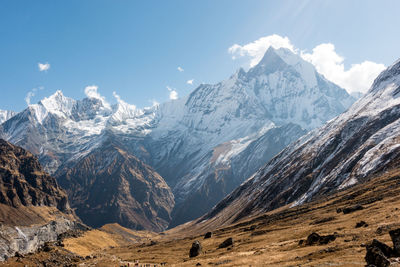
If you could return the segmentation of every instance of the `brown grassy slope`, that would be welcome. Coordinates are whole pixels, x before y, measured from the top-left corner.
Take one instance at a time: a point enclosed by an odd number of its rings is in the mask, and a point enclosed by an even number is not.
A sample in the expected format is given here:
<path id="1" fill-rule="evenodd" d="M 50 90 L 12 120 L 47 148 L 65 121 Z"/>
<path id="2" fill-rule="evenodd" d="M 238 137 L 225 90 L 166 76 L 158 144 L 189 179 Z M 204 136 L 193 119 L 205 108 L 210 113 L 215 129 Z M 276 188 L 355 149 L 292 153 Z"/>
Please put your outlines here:
<path id="1" fill-rule="evenodd" d="M 108 224 L 98 229 L 94 229 L 86 232 L 81 236 L 77 238 L 69 238 L 64 241 L 65 249 L 74 253 L 81 256 L 87 256 L 110 247 L 115 247 L 122 246 L 147 240 L 151 240 L 152 238 L 156 238 L 157 234 L 149 231 L 135 231 L 121 226 L 117 224 Z"/>
<path id="2" fill-rule="evenodd" d="M 250 266 L 295 266 L 299 264 L 303 266 L 329 265 L 350 266 L 361 266 L 365 264 L 364 260 L 365 250 L 362 246 L 374 238 L 390 243 L 390 239 L 387 233 L 390 229 L 400 227 L 400 170 L 396 169 L 370 180 L 366 183 L 301 206 L 292 208 L 286 207 L 228 226 L 215 230 L 212 238 L 204 240 L 203 235 L 206 231 L 214 228 L 219 222 L 208 221 L 197 225 L 190 223 L 168 231 L 166 235 L 160 239 L 158 244 L 151 246 L 141 244 L 109 249 L 107 253 L 129 261 L 136 259 L 146 262 L 160 263 L 165 262 L 177 266 L 194 266 L 197 262 L 203 265 Z M 298 246 L 299 239 L 304 239 L 312 232 L 323 234 L 332 234 L 336 232 L 338 236 L 336 240 L 326 245 L 306 246 Z M 203 246 L 203 252 L 200 256 L 190 259 L 188 255 L 191 244 L 194 240 L 199 240 Z M 337 213 L 337 208 L 349 206 L 355 204 L 361 204 L 366 209 L 349 214 Z M 229 237 L 234 237 L 235 245 L 230 249 L 218 249 L 218 244 Z M 362 220 L 368 222 L 368 227 L 355 228 L 356 223 Z"/>
<path id="3" fill-rule="evenodd" d="M 105 246 L 93 249 L 93 254 L 98 258 L 79 261 L 96 266 L 113 266 L 127 262 L 138 260 L 143 263 L 155 263 L 159 264 L 165 262 L 170 266 L 193 266 L 200 262 L 204 266 L 320 266 L 364 266 L 365 244 L 375 238 L 390 245 L 389 230 L 400 227 L 400 169 L 396 168 L 372 179 L 363 184 L 298 207 L 284 207 L 268 213 L 241 221 L 233 225 L 224 226 L 216 229 L 220 222 L 210 220 L 199 224 L 189 223 L 154 236 L 145 235 L 138 239 L 139 243 L 126 245 L 114 236 L 129 236 L 116 225 L 106 226 L 103 232 L 111 235 L 118 246 L 112 247 L 112 242 L 104 239 L 100 241 L 100 236 L 92 232 L 94 242 L 102 242 Z M 337 234 L 337 240 L 325 245 L 303 246 L 298 245 L 299 239 L 305 239 L 312 231 L 321 234 Z M 199 240 L 204 248 L 200 256 L 193 258 L 189 258 L 189 250 L 193 240 Z M 337 208 L 343 208 L 355 204 L 362 204 L 365 209 L 349 214 L 337 213 Z M 235 242 L 233 247 L 218 249 L 218 245 L 228 237 L 233 237 Z M 32 255 L 24 258 L 21 262 L 28 264 L 36 260 L 37 255 Z M 206 231 L 215 229 L 211 239 L 203 239 L 203 235 Z M 368 222 L 368 227 L 355 228 L 356 223 L 362 220 Z M 18 266 L 15 258 L 8 262 L 9 266 Z M 150 239 L 155 240 L 157 244 L 150 244 Z M 140 236 L 133 231 L 129 234 Z M 40 257 L 44 257 L 43 251 Z"/>

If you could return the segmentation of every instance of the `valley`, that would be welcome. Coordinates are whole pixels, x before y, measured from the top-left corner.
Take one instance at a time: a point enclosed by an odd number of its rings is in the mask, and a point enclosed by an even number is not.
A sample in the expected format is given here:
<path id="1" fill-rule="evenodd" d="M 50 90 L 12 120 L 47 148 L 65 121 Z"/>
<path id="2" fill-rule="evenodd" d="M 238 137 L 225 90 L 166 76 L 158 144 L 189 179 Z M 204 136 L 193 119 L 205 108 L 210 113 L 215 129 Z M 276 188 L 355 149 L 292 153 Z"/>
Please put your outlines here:
<path id="1" fill-rule="evenodd" d="M 69 238 L 63 241 L 64 247 L 53 246 L 52 251 L 11 259 L 3 266 L 16 266 L 33 265 L 49 259 L 60 257 L 74 250 L 76 259 L 75 264 L 82 266 L 124 266 L 123 263 L 131 262 L 150 263 L 160 265 L 165 262 L 167 266 L 194 266 L 199 263 L 203 266 L 332 266 L 365 266 L 366 245 L 375 239 L 390 245 L 389 231 L 400 228 L 399 218 L 400 214 L 400 170 L 396 167 L 369 178 L 365 183 L 296 207 L 285 206 L 273 211 L 242 220 L 234 224 L 224 225 L 217 221 L 208 221 L 197 223 L 189 223 L 159 234 L 155 234 L 125 230 L 131 234 L 122 236 L 135 236 L 134 240 L 121 242 L 121 228 L 117 226 L 105 226 L 99 229 L 86 232 L 83 237 Z M 336 239 L 324 245 L 299 245 L 299 240 L 305 240 L 313 232 L 323 235 L 335 235 Z M 202 246 L 202 254 L 193 258 L 189 258 L 189 250 L 194 240 L 199 240 Z M 337 210 L 360 204 L 364 209 L 345 214 Z M 233 237 L 234 245 L 227 248 L 217 248 L 228 237 Z M 213 232 L 211 238 L 204 239 L 204 234 L 209 231 Z M 355 227 L 361 221 L 365 221 L 367 226 Z"/>
<path id="2" fill-rule="evenodd" d="M 227 49 L 232 60 L 249 58 L 248 65 L 238 64 L 224 80 L 217 79 L 210 83 L 199 82 L 190 76 L 190 68 L 174 67 L 174 75 L 166 69 L 156 71 L 166 54 L 148 64 L 157 73 L 134 90 L 123 79 L 131 74 L 102 75 L 105 80 L 118 77 L 121 81 L 77 88 L 59 77 L 51 82 L 63 82 L 67 93 L 39 86 L 31 89 L 24 98 L 26 106 L 10 110 L 8 103 L 2 103 L 5 109 L 0 111 L 0 266 L 83 266 L 357 266 L 380 267 L 400 266 L 400 59 L 389 66 L 367 60 L 349 67 L 332 43 L 321 43 L 310 51 L 295 47 L 288 38 L 274 34 L 244 45 L 235 44 Z M 116 91 L 110 91 L 110 84 L 122 86 L 128 95 L 140 98 L 155 80 L 160 80 L 162 75 L 170 100 L 160 102 L 149 98 L 151 106 L 127 104 Z M 47 61 L 36 64 L 41 76 L 31 74 L 38 82 L 45 81 L 51 66 Z M 178 94 L 178 89 L 170 85 L 179 76 L 186 79 L 186 94 Z M 99 92 L 99 88 L 114 98 L 112 102 Z M 219 72 L 219 68 L 208 64 L 207 71 Z M 83 72 L 94 70 L 102 64 L 94 64 Z M 78 90 L 86 96 L 79 100 Z M 76 73 L 69 78 L 73 80 L 80 76 Z"/>

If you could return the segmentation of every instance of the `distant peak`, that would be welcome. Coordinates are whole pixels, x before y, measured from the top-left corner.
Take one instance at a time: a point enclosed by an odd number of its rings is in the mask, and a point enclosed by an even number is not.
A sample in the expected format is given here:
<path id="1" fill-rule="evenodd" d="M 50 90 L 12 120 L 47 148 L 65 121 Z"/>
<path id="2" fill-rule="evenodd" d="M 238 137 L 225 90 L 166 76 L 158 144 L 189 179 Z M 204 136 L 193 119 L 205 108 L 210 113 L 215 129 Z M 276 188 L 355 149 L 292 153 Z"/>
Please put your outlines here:
<path id="1" fill-rule="evenodd" d="M 70 114 L 72 108 L 76 101 L 74 99 L 70 98 L 64 96 L 61 90 L 57 90 L 54 94 L 48 97 L 46 97 L 39 102 L 46 110 L 50 112 L 58 115 L 64 117 Z"/>
<path id="2" fill-rule="evenodd" d="M 371 88 L 369 92 L 377 91 L 381 89 L 379 88 L 384 88 L 387 84 L 391 82 L 395 82 L 400 85 L 400 60 L 399 58 L 396 62 L 380 73 L 376 79 L 375 79 Z"/>
<path id="3" fill-rule="evenodd" d="M 271 45 L 265 52 L 263 57 L 257 65 L 263 64 L 267 64 L 272 61 L 278 56 L 275 49 Z"/>
<path id="4" fill-rule="evenodd" d="M 61 90 L 57 90 L 53 95 L 54 96 L 63 97 L 64 96 Z"/>

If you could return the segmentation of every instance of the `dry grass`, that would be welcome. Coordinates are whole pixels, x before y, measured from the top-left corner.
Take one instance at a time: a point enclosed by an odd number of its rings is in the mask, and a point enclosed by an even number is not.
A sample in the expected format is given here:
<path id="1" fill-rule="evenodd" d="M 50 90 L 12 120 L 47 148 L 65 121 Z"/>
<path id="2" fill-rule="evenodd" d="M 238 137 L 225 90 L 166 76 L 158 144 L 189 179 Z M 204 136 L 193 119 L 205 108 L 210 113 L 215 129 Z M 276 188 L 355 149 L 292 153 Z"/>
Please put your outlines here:
<path id="1" fill-rule="evenodd" d="M 122 246 L 138 242 L 140 240 L 151 240 L 151 238 L 157 238 L 157 234 L 147 231 L 136 231 L 129 229 L 123 227 L 117 224 L 109 224 L 97 229 L 91 230 L 86 232 L 81 236 L 77 238 L 68 238 L 64 240 L 64 248 L 76 254 L 84 257 L 95 253 L 108 248 Z"/>
<path id="2" fill-rule="evenodd" d="M 158 244 L 151 246 L 146 243 L 108 249 L 106 253 L 128 261 L 139 260 L 143 262 L 161 263 L 165 262 L 173 266 L 193 266 L 199 262 L 203 267 L 208 265 L 229 266 L 364 266 L 365 244 L 376 238 L 389 244 L 391 243 L 388 233 L 389 229 L 400 227 L 400 180 L 400 171 L 392 171 L 382 176 L 365 183 L 334 195 L 296 208 L 283 207 L 278 210 L 216 230 L 211 239 L 203 239 L 203 234 L 208 230 L 212 229 L 215 225 L 205 223 L 197 225 L 190 223 L 167 232 L 165 236 L 161 236 Z M 337 234 L 337 239 L 327 245 L 301 246 L 297 245 L 300 239 L 306 239 L 313 231 L 322 234 Z M 194 240 L 199 240 L 203 247 L 203 253 L 195 258 L 189 258 L 189 250 Z M 359 203 L 366 209 L 349 214 L 337 213 L 336 209 Z M 218 249 L 218 245 L 228 237 L 233 237 L 235 243 L 233 247 L 226 249 Z M 355 228 L 356 223 L 362 220 L 368 222 L 368 227 Z M 383 228 L 382 232 L 377 232 L 377 228 Z"/>
<path id="3" fill-rule="evenodd" d="M 388 230 L 400 227 L 400 171 L 394 170 L 360 185 L 328 197 L 295 208 L 283 207 L 277 210 L 227 226 L 220 227 L 211 221 L 204 222 L 200 224 L 188 223 L 184 225 L 157 235 L 149 232 L 137 232 L 123 228 L 118 225 L 108 225 L 99 230 L 95 230 L 88 232 L 82 237 L 65 241 L 66 248 L 82 255 L 93 254 L 98 258 L 82 261 L 83 266 L 120 266 L 138 260 L 142 263 L 165 263 L 169 266 L 194 266 L 199 263 L 203 266 L 340 266 L 364 266 L 365 244 L 375 238 L 391 245 Z M 325 245 L 299 246 L 298 241 L 305 238 L 314 231 L 320 234 L 336 234 L 338 239 Z M 189 258 L 189 250 L 194 240 L 199 240 L 203 248 L 202 254 L 194 258 Z M 349 214 L 337 213 L 336 209 L 355 204 L 362 204 L 365 209 Z M 219 250 L 218 245 L 228 237 L 233 237 L 235 246 Z M 368 227 L 355 228 L 356 223 L 362 220 L 368 222 Z M 204 232 L 214 229 L 211 239 L 203 239 Z M 29 263 L 29 256 L 23 260 Z M 150 239 L 157 242 L 151 244 Z"/>
<path id="4" fill-rule="evenodd" d="M 75 220 L 75 218 L 71 213 L 70 215 L 60 212 L 56 207 L 40 206 L 21 206 L 18 208 L 16 208 L 0 203 L 0 223 L 5 225 L 12 226 L 18 225 L 19 226 L 27 226 L 46 223 L 57 218 L 61 216 L 65 217 L 69 217 L 71 220 Z"/>

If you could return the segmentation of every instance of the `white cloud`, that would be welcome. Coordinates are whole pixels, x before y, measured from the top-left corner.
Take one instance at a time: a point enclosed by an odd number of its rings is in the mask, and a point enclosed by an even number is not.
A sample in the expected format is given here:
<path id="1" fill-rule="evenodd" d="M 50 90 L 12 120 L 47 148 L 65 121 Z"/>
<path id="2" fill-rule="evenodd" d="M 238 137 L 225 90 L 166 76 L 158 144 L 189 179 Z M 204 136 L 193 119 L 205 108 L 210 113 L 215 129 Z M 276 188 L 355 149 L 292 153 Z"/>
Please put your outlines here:
<path id="1" fill-rule="evenodd" d="M 178 94 L 176 90 L 175 89 L 168 86 L 167 87 L 167 88 L 169 92 L 169 98 L 170 100 L 174 100 L 178 99 Z"/>
<path id="2" fill-rule="evenodd" d="M 35 92 L 31 91 L 29 91 L 26 96 L 25 99 L 25 100 L 28 106 L 29 105 L 31 104 L 31 99 L 34 95 L 35 97 Z"/>
<path id="3" fill-rule="evenodd" d="M 46 63 L 38 63 L 39 72 L 40 71 L 46 71 L 50 69 L 50 65 L 47 61 Z"/>
<path id="4" fill-rule="evenodd" d="M 317 71 L 324 75 L 327 79 L 346 89 L 349 93 L 356 92 L 366 92 L 372 84 L 373 81 L 381 71 L 385 70 L 385 65 L 369 61 L 365 61 L 356 64 L 352 64 L 350 68 L 346 70 L 344 64 L 344 57 L 340 56 L 335 50 L 335 46 L 330 43 L 324 43 L 316 46 L 311 53 L 307 53 L 298 49 L 292 45 L 288 37 L 282 37 L 276 34 L 264 37 L 242 46 L 234 43 L 228 50 L 234 60 L 239 57 L 244 57 L 249 58 L 248 66 L 252 67 L 256 65 L 262 58 L 267 49 L 271 46 L 277 49 L 283 47 L 288 49 L 295 53 L 300 55 L 302 58 L 311 63 L 316 67 Z"/>
<path id="5" fill-rule="evenodd" d="M 190 79 L 192 80 L 188 80 L 187 83 L 188 84 L 193 85 L 194 79 Z"/>
<path id="6" fill-rule="evenodd" d="M 179 72 L 183 72 L 184 70 L 182 67 L 178 66 L 177 69 Z"/>
<path id="7" fill-rule="evenodd" d="M 40 87 L 34 88 L 30 91 L 27 94 L 25 98 L 25 100 L 28 106 L 29 104 L 30 106 L 31 102 L 32 97 L 34 97 L 35 96 L 37 91 L 39 90 L 43 90 L 45 88 L 42 86 L 38 86 Z"/>
<path id="8" fill-rule="evenodd" d="M 237 44 L 232 45 L 228 50 L 229 53 L 232 54 L 232 59 L 236 59 L 239 57 L 250 57 L 250 62 L 249 64 L 251 68 L 256 65 L 262 58 L 266 51 L 270 46 L 277 49 L 283 47 L 295 52 L 295 47 L 291 43 L 288 37 L 283 37 L 276 34 L 260 38 L 257 40 L 249 43 L 242 46 Z"/>
<path id="9" fill-rule="evenodd" d="M 301 55 L 303 58 L 311 63 L 316 67 L 317 71 L 324 75 L 327 79 L 332 81 L 351 92 L 360 92 L 365 93 L 372 84 L 377 75 L 385 69 L 384 65 L 369 61 L 364 61 L 357 64 L 352 64 L 348 70 L 345 70 L 344 62 L 344 58 L 336 53 L 334 44 L 328 43 L 324 43 L 315 47 L 312 51 L 312 53 L 308 53 L 302 52 Z"/>
<path id="10" fill-rule="evenodd" d="M 98 86 L 94 85 L 89 86 L 85 87 L 84 91 L 86 96 L 89 98 L 93 98 L 98 99 L 103 103 L 104 107 L 111 109 L 111 108 L 110 104 L 106 101 L 105 97 L 100 95 L 97 91 L 98 90 Z"/>

